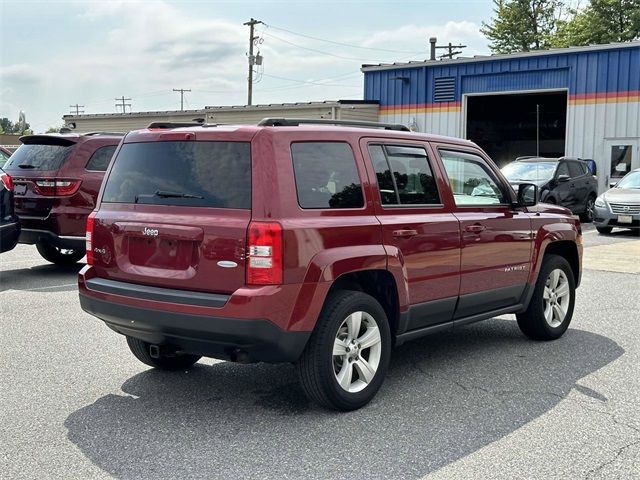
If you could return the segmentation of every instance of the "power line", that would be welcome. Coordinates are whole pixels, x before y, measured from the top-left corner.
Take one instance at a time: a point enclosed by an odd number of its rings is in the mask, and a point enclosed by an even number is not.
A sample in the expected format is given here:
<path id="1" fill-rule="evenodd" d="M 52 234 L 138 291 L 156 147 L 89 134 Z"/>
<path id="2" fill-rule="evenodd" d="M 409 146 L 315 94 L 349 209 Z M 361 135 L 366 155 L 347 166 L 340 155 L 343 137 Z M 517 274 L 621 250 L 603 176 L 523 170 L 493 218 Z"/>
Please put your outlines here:
<path id="1" fill-rule="evenodd" d="M 173 91 L 176 92 L 180 92 L 181 96 L 181 111 L 185 110 L 184 109 L 184 93 L 187 92 L 191 92 L 191 89 L 175 89 L 174 87 Z"/>
<path id="2" fill-rule="evenodd" d="M 116 112 L 118 108 L 118 107 L 122 107 L 122 113 L 126 113 L 126 109 L 127 105 L 131 111 L 131 103 L 125 103 L 126 101 L 130 101 L 133 99 L 129 98 L 125 98 L 123 95 L 121 98 L 115 98 L 115 100 L 120 103 L 116 103 Z"/>
<path id="3" fill-rule="evenodd" d="M 84 105 L 74 104 L 76 105 L 70 105 L 71 110 L 70 113 L 73 114 L 75 109 L 75 115 L 83 114 L 84 113 Z M 83 110 L 79 110 L 82 108 Z"/>
<path id="4" fill-rule="evenodd" d="M 369 58 L 365 58 L 349 57 L 338 55 L 328 52 L 308 47 L 305 47 L 295 43 L 274 35 L 270 33 L 265 32 L 264 35 L 275 39 L 295 47 L 305 50 L 329 56 L 346 60 L 367 61 L 372 60 Z"/>
<path id="5" fill-rule="evenodd" d="M 283 80 L 290 81 L 298 83 L 313 85 L 327 86 L 348 87 L 357 87 L 357 85 L 334 84 L 328 83 L 322 83 L 322 80 L 318 81 L 313 81 L 309 80 L 309 81 L 295 79 L 284 77 L 277 76 L 264 73 L 262 75 L 272 78 Z M 331 79 L 326 79 L 329 80 Z"/>
<path id="6" fill-rule="evenodd" d="M 346 47 L 362 49 L 376 51 L 380 51 L 392 53 L 397 53 L 418 54 L 423 52 L 417 51 L 412 51 L 398 50 L 369 47 L 362 46 L 329 40 L 317 37 L 296 32 L 286 29 L 268 24 L 267 27 L 286 32 L 294 35 L 311 39 L 328 43 Z"/>

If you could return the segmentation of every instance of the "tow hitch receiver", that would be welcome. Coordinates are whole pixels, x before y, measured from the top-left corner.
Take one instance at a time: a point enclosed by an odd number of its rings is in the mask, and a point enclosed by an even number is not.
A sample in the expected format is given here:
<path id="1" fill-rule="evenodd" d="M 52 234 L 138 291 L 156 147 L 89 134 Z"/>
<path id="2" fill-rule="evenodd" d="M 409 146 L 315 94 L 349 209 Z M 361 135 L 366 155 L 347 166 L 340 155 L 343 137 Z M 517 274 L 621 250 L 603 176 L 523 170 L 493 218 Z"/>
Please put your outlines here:
<path id="1" fill-rule="evenodd" d="M 160 358 L 160 347 L 157 345 L 150 345 L 149 348 L 150 355 L 151 357 L 156 359 Z"/>

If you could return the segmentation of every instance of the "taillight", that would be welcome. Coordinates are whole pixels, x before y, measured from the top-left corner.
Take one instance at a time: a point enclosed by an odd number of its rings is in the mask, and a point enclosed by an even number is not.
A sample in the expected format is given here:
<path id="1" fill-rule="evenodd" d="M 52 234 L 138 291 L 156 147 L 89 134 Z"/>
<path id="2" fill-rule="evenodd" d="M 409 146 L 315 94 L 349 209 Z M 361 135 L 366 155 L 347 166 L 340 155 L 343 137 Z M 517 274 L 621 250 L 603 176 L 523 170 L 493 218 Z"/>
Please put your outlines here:
<path id="1" fill-rule="evenodd" d="M 87 219 L 86 234 L 86 260 L 88 265 L 93 265 L 94 261 L 92 245 L 92 240 L 94 228 L 95 217 L 97 212 L 93 210 Z"/>
<path id="2" fill-rule="evenodd" d="M 251 222 L 248 229 L 247 247 L 248 253 L 246 272 L 247 272 L 247 284 L 258 285 L 264 285 L 281 284 L 283 277 L 283 252 L 282 229 L 279 223 L 256 222 Z"/>
<path id="3" fill-rule="evenodd" d="M 14 187 L 13 180 L 11 176 L 5 173 L 1 173 L 3 174 L 0 174 L 0 179 L 4 185 L 7 190 L 12 191 L 13 191 Z"/>
<path id="4" fill-rule="evenodd" d="M 56 179 L 47 179 L 45 180 L 35 180 L 34 182 L 38 193 L 44 196 L 68 196 L 74 194 L 79 188 L 82 180 Z"/>

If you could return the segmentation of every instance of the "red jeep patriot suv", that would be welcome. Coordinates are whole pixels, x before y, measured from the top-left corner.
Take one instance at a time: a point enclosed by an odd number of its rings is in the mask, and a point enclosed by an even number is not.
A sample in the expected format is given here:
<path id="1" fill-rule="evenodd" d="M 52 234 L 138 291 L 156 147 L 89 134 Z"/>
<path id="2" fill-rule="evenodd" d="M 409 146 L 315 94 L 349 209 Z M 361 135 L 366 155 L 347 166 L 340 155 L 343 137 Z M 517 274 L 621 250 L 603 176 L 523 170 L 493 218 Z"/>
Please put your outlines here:
<path id="1" fill-rule="evenodd" d="M 340 125 L 337 121 L 266 119 L 256 126 L 162 125 L 128 133 L 114 155 L 95 210 L 87 222 L 87 264 L 78 275 L 81 307 L 126 337 L 132 353 L 144 363 L 162 369 L 185 369 L 204 356 L 240 361 L 296 362 L 302 387 L 309 397 L 324 406 L 344 410 L 358 409 L 372 399 L 384 380 L 392 346 L 434 332 L 448 330 L 506 313 L 515 313 L 521 330 L 532 339 L 549 340 L 562 336 L 571 321 L 581 271 L 582 240 L 579 222 L 564 207 L 537 204 L 537 186 L 522 183 L 517 195 L 488 156 L 471 141 L 408 132 L 405 126 L 377 124 Z"/>
<path id="2" fill-rule="evenodd" d="M 21 224 L 20 243 L 35 244 L 39 253 L 48 261 L 60 265 L 72 265 L 85 256 L 85 234 L 87 217 L 93 211 L 103 178 L 112 156 L 123 134 L 94 132 L 83 134 L 52 134 L 23 136 L 19 140 L 23 143 L 10 158 L 3 169 L 13 177 L 15 209 Z"/>

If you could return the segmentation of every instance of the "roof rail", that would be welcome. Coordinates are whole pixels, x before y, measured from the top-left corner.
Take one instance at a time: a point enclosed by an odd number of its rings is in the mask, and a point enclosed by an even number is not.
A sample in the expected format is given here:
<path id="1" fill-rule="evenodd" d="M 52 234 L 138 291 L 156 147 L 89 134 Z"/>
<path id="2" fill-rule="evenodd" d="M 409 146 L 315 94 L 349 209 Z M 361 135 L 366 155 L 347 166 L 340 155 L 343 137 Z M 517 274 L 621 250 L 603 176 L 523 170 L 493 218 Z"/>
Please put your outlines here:
<path id="1" fill-rule="evenodd" d="M 518 161 L 527 159 L 538 158 L 542 158 L 538 156 L 534 156 L 530 155 L 528 156 L 520 156 L 515 159 L 515 161 Z"/>
<path id="2" fill-rule="evenodd" d="M 146 128 L 153 129 L 151 128 L 162 129 L 168 129 L 186 127 L 204 126 L 205 124 L 202 122 L 153 122 Z"/>
<path id="3" fill-rule="evenodd" d="M 345 126 L 363 127 L 368 128 L 382 128 L 386 130 L 405 131 L 409 132 L 410 130 L 407 126 L 399 124 L 390 124 L 375 122 L 348 120 L 320 119 L 278 118 L 265 118 L 258 123 L 258 126 L 298 126 L 302 124 L 336 125 Z"/>
<path id="4" fill-rule="evenodd" d="M 93 132 L 88 132 L 81 135 L 88 136 L 104 135 L 119 136 L 123 136 L 126 134 L 123 132 L 110 132 L 100 131 L 97 131 Z"/>

